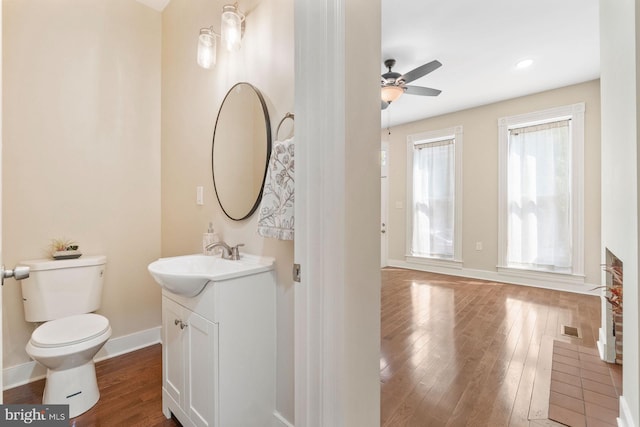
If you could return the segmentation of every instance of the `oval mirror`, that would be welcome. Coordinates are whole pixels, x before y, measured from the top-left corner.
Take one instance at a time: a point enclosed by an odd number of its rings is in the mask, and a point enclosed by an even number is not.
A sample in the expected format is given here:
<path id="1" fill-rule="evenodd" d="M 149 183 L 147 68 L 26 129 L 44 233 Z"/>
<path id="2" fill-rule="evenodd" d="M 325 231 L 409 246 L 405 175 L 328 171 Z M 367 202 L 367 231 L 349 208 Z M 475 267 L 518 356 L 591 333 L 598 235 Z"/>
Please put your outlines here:
<path id="1" fill-rule="evenodd" d="M 248 83 L 242 82 L 233 86 L 226 95 L 222 103 L 215 125 L 212 148 L 212 172 L 214 186 L 217 198 L 225 214 L 232 220 L 241 220 L 250 217 L 258 206 L 261 198 L 269 154 L 271 150 L 271 132 L 269 116 L 264 99 L 258 89 Z"/>

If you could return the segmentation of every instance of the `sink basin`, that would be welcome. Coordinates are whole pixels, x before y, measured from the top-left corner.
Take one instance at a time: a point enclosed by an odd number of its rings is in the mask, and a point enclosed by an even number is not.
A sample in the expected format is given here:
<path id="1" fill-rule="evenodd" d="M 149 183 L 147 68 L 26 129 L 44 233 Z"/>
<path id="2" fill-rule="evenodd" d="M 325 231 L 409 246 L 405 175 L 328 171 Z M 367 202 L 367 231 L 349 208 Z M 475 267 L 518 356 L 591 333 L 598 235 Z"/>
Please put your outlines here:
<path id="1" fill-rule="evenodd" d="M 175 294 L 191 297 L 198 295 L 204 288 L 209 281 L 221 281 L 254 274 L 274 269 L 274 258 L 242 254 L 240 260 L 229 260 L 214 256 L 196 254 L 191 255 L 161 258 L 149 264 L 148 270 L 158 284 L 163 288 Z"/>

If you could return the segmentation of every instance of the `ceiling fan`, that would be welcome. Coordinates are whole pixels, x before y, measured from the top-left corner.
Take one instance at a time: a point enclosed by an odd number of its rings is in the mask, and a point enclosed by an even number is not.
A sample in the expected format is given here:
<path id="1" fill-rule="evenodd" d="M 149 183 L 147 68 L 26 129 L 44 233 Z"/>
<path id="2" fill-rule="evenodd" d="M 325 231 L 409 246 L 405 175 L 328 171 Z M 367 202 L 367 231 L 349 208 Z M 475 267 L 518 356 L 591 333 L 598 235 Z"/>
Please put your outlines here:
<path id="1" fill-rule="evenodd" d="M 392 68 L 396 63 L 395 59 L 388 59 L 383 62 L 389 71 L 381 75 L 381 108 L 386 109 L 392 102 L 396 100 L 404 93 L 423 96 L 436 96 L 440 94 L 441 90 L 434 89 L 426 87 L 414 86 L 405 85 L 424 76 L 443 65 L 437 60 L 432 61 L 414 69 L 404 74 L 393 72 Z"/>

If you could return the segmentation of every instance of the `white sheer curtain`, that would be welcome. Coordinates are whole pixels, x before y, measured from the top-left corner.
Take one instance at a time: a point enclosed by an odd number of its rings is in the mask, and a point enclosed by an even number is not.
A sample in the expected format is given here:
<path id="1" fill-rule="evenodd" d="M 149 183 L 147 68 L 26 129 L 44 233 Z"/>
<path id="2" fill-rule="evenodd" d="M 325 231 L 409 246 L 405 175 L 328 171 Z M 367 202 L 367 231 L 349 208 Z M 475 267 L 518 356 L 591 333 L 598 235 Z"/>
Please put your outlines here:
<path id="1" fill-rule="evenodd" d="M 570 122 L 565 120 L 557 122 L 525 127 L 511 130 L 509 137 L 508 172 L 508 261 L 510 265 L 536 269 L 570 271 L 572 263 L 571 178 L 571 155 Z"/>
<path id="2" fill-rule="evenodd" d="M 415 145 L 413 156 L 413 222 L 411 251 L 414 256 L 432 257 L 454 259 L 454 221 L 455 161 L 454 140 L 447 140 Z"/>

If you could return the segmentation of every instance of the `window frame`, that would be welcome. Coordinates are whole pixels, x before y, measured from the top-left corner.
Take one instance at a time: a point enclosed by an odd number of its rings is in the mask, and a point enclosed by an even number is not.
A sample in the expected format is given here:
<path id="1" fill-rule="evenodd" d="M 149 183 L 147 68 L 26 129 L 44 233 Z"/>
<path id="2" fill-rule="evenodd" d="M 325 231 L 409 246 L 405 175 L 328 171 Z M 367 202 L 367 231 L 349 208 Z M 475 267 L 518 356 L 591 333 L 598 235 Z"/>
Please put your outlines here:
<path id="1" fill-rule="evenodd" d="M 455 126 L 433 131 L 429 131 L 407 135 L 407 157 L 406 180 L 407 184 L 406 215 L 405 260 L 408 262 L 436 266 L 462 268 L 462 215 L 463 197 L 462 178 L 463 126 Z M 453 138 L 454 142 L 454 236 L 453 243 L 454 247 L 452 259 L 436 257 L 430 257 L 413 255 L 411 251 L 413 230 L 413 159 L 415 146 L 426 143 L 442 141 Z"/>
<path id="2" fill-rule="evenodd" d="M 584 283 L 584 124 L 585 102 L 573 104 L 529 113 L 499 118 L 498 123 L 499 144 L 498 227 L 498 271 L 502 273 L 527 278 L 553 277 L 574 283 Z M 507 176 L 509 133 L 510 129 L 571 119 L 571 165 L 572 170 L 571 181 L 572 241 L 572 267 L 571 272 L 563 272 L 541 269 L 512 266 L 508 264 L 508 199 Z"/>

